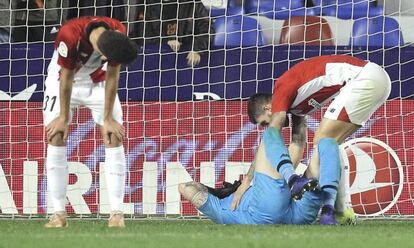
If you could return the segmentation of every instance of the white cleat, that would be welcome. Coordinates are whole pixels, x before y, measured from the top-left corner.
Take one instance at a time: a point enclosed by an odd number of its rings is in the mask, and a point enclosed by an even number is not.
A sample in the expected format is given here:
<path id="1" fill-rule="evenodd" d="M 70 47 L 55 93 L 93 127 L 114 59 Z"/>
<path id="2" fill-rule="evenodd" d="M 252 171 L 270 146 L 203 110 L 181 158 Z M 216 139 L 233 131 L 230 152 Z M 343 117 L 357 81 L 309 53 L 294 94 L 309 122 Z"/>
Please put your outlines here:
<path id="1" fill-rule="evenodd" d="M 124 228 L 125 226 L 123 213 L 119 211 L 115 211 L 117 212 L 111 212 L 108 222 L 108 227 L 113 228 L 111 227 L 118 228 Z"/>
<path id="2" fill-rule="evenodd" d="M 49 219 L 49 222 L 44 225 L 45 228 L 64 228 L 68 227 L 68 223 L 66 217 L 66 213 L 64 212 L 56 212 L 58 213 L 54 213 Z"/>

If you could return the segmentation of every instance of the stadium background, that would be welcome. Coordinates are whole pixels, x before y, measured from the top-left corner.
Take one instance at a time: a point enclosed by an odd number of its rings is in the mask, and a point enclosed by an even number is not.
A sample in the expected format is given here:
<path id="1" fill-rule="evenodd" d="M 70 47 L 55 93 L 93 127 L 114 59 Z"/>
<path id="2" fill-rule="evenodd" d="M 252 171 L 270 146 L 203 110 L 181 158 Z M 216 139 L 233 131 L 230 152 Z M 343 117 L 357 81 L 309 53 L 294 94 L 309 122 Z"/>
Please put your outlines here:
<path id="1" fill-rule="evenodd" d="M 388 144 L 398 156 L 403 168 L 403 185 L 395 184 L 384 192 L 374 189 L 371 196 L 367 197 L 362 193 L 354 194 L 353 201 L 361 214 L 369 214 L 370 207 L 383 208 L 390 203 L 401 185 L 402 191 L 397 203 L 385 215 L 413 215 L 414 159 L 413 71 L 414 59 L 411 24 L 414 19 L 399 12 L 395 17 L 383 17 L 383 8 L 372 4 L 358 12 L 353 4 L 348 16 L 339 17 L 338 13 L 345 13 L 344 8 L 326 17 L 333 35 L 327 38 L 322 31 L 317 40 L 308 40 L 307 44 L 293 42 L 293 35 L 289 37 L 290 44 L 280 44 L 276 34 L 281 34 L 284 21 L 276 18 L 285 15 L 286 19 L 296 11 L 319 16 L 325 7 L 289 9 L 290 5 L 253 12 L 245 7 L 239 12 L 230 12 L 232 2 L 228 2 L 227 11 L 215 9 L 211 13 L 216 25 L 215 46 L 210 50 L 204 52 L 200 65 L 194 68 L 188 67 L 186 61 L 188 46 L 178 53 L 173 53 L 168 47 L 148 46 L 143 48 L 136 62 L 122 72 L 119 94 L 124 107 L 124 116 L 128 139 L 124 142 L 127 151 L 128 173 L 126 203 L 130 203 L 128 213 L 140 215 L 145 214 L 194 216 L 198 214 L 187 202 L 180 203 L 175 191 L 178 181 L 189 179 L 180 172 L 181 165 L 193 179 L 200 180 L 203 162 L 215 162 L 206 171 L 213 172 L 214 177 L 208 177 L 206 183 L 219 186 L 223 180 L 234 180 L 252 160 L 261 130 L 249 123 L 246 114 L 246 99 L 255 92 L 271 92 L 274 80 L 300 60 L 323 54 L 349 54 L 384 65 L 392 80 L 392 90 L 388 103 L 376 113 L 367 127 L 358 132 L 355 137 L 369 136 Z M 49 42 L 4 44 L 0 45 L 0 160 L 4 175 L 0 175 L 1 213 L 6 214 L 43 214 L 47 212 L 46 179 L 44 175 L 45 137 L 42 120 L 43 83 L 54 46 Z M 79 126 L 72 126 L 68 147 L 71 161 L 80 161 L 89 171 L 82 170 L 83 166 L 69 178 L 73 185 L 84 175 L 86 186 L 69 189 L 75 194 L 82 194 L 88 208 L 80 202 L 72 202 L 68 207 L 69 213 L 85 214 L 105 212 L 105 206 L 100 205 L 100 174 L 104 150 L 89 114 L 82 108 L 73 119 Z M 387 153 L 371 151 L 370 155 L 378 164 L 385 161 L 384 176 L 374 178 L 375 182 L 399 182 L 400 176 Z M 144 162 L 155 162 L 149 170 L 156 173 L 156 184 L 149 182 L 146 186 L 143 176 Z M 311 139 L 322 114 L 318 113 L 311 118 L 306 157 L 310 155 Z M 357 30 L 362 25 L 363 32 L 358 34 L 349 32 L 349 38 L 343 38 L 347 25 Z M 30 185 L 37 185 L 37 190 L 25 188 L 25 180 L 32 180 Z M 144 188 L 150 191 L 149 201 L 144 200 Z M 231 176 L 225 174 L 228 167 L 236 167 Z M 25 177 L 25 166 L 33 168 L 30 175 Z M 390 19 L 400 21 L 400 26 L 396 26 Z M 172 178 L 175 174 L 177 179 L 169 182 L 168 173 Z M 364 30 L 364 24 L 374 28 Z M 285 136 L 288 141 L 288 130 L 284 130 Z M 323 31 L 326 25 L 316 28 Z M 87 179 L 90 170 L 90 186 Z M 325 47 L 324 41 L 331 42 Z"/>

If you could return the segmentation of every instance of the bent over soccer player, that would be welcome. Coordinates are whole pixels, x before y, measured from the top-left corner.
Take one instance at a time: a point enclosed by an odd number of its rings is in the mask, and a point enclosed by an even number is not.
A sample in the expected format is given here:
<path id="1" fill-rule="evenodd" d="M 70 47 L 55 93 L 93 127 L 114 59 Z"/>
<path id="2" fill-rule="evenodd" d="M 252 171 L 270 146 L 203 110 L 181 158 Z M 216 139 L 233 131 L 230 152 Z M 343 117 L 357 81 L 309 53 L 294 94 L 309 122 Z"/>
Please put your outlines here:
<path id="1" fill-rule="evenodd" d="M 318 190 L 305 192 L 301 201 L 295 201 L 291 198 L 290 189 L 282 176 L 277 172 L 276 168 L 282 164 L 288 164 L 292 165 L 287 149 L 280 135 L 280 131 L 275 128 L 268 128 L 265 132 L 262 140 L 256 153 L 255 158 L 243 182 L 239 187 L 246 187 L 244 195 L 240 199 L 236 206 L 232 205 L 236 192 L 225 198 L 221 199 L 208 192 L 208 188 L 202 184 L 195 182 L 184 183 L 179 185 L 179 192 L 196 207 L 200 211 L 213 221 L 220 224 L 311 224 L 316 220 L 318 212 L 320 208 L 322 192 Z M 333 153 L 337 152 L 338 147 L 335 140 L 330 138 L 320 139 L 319 148 L 322 153 L 321 160 L 321 170 L 326 169 L 325 166 L 331 166 L 326 162 Z M 326 173 L 320 181 L 335 181 L 340 179 L 338 173 Z M 249 185 L 253 179 L 253 185 Z"/>
<path id="2" fill-rule="evenodd" d="M 292 140 L 288 150 L 295 167 L 302 158 L 306 141 L 301 133 L 306 132 L 305 116 L 322 108 L 323 105 L 333 99 L 323 117 L 314 138 L 314 153 L 307 173 L 318 175 L 322 178 L 325 173 L 340 173 L 340 169 L 336 163 L 331 162 L 326 172 L 314 164 L 322 163 L 320 159 L 322 151 L 318 150 L 321 138 L 334 138 L 340 144 L 363 125 L 370 117 L 386 100 L 390 94 L 391 86 L 390 78 L 383 68 L 376 64 L 346 55 L 327 55 L 313 58 L 300 62 L 287 71 L 276 81 L 273 94 L 256 94 L 250 98 L 248 106 L 248 113 L 250 120 L 254 123 L 267 124 L 271 127 L 281 128 L 284 124 L 288 113 L 292 113 Z M 334 204 L 337 194 L 338 181 L 325 184 L 321 179 L 320 186 L 323 192 L 323 205 L 321 219 L 321 224 L 336 224 L 334 213 Z M 294 169 L 289 163 L 276 168 L 290 184 L 294 184 L 299 177 L 295 174 Z M 336 159 L 340 155 L 336 153 L 331 156 Z M 345 182 L 349 182 L 349 178 L 344 178 Z M 349 191 L 347 200 L 350 204 Z"/>
<path id="3" fill-rule="evenodd" d="M 48 143 L 46 163 L 48 187 L 54 209 L 54 213 L 45 227 L 50 228 L 67 227 L 65 208 L 66 202 L 66 190 L 68 183 L 68 170 L 66 149 L 66 142 L 72 115 L 72 110 L 82 105 L 87 107 L 91 111 L 93 119 L 100 129 L 105 143 L 105 156 L 106 175 L 111 213 L 108 224 L 109 227 L 124 227 L 122 208 L 124 194 L 125 168 L 125 157 L 122 143 L 125 133 L 122 123 L 122 111 L 117 92 L 120 69 L 120 64 L 128 64 L 134 61 L 137 55 L 137 46 L 125 35 L 126 29 L 119 21 L 106 17 L 84 17 L 68 21 L 60 30 L 55 41 L 55 51 L 49 66 L 45 84 L 43 116 L 47 134 Z"/>

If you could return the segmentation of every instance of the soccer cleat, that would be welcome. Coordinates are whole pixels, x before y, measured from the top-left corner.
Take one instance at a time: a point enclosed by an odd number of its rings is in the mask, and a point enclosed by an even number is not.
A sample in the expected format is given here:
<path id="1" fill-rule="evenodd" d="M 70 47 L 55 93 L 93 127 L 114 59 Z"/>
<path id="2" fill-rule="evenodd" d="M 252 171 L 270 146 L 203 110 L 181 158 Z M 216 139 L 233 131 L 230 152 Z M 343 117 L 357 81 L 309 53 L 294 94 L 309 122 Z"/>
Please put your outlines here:
<path id="1" fill-rule="evenodd" d="M 337 225 L 338 223 L 335 218 L 334 209 L 331 205 L 324 205 L 322 208 L 321 212 L 320 221 L 319 221 L 321 225 Z"/>
<path id="2" fill-rule="evenodd" d="M 44 225 L 45 228 L 64 228 L 68 227 L 68 223 L 66 219 L 66 213 L 62 212 L 58 212 L 60 213 L 55 213 L 49 218 L 49 222 Z"/>
<path id="3" fill-rule="evenodd" d="M 318 180 L 314 179 L 310 179 L 296 175 L 294 175 L 289 181 L 289 185 L 291 193 L 291 197 L 295 200 L 300 200 L 305 192 L 315 190 L 318 185 Z"/>
<path id="4" fill-rule="evenodd" d="M 108 222 L 108 227 L 113 228 L 111 227 L 120 228 L 124 228 L 125 226 L 123 213 L 119 211 L 115 211 L 117 212 L 111 212 Z"/>
<path id="5" fill-rule="evenodd" d="M 335 216 L 337 220 L 340 225 L 356 225 L 357 219 L 356 215 L 353 209 L 351 208 L 346 208 L 343 212 L 339 212 L 335 213 Z"/>

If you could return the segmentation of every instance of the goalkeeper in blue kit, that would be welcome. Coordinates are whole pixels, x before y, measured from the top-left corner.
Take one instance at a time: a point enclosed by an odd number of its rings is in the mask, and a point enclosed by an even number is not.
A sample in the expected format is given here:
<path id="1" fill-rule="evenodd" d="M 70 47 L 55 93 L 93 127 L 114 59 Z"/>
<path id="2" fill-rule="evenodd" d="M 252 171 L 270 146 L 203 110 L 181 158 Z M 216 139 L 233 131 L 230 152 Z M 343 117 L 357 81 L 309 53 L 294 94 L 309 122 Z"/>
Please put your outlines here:
<path id="1" fill-rule="evenodd" d="M 196 208 L 213 221 L 220 224 L 311 224 L 315 222 L 322 203 L 323 193 L 317 188 L 318 180 L 309 180 L 309 184 L 301 191 L 300 201 L 293 200 L 291 194 L 291 188 L 277 171 L 277 167 L 287 163 L 292 163 L 290 159 L 289 154 L 278 129 L 269 127 L 264 133 L 253 162 L 241 185 L 236 185 L 237 191 L 221 199 L 211 189 L 201 183 L 193 182 L 179 184 L 179 190 L 182 196 L 191 202 Z M 340 177 L 340 157 L 332 154 L 338 154 L 338 146 L 334 138 L 323 138 L 318 145 L 320 153 L 320 170 L 322 174 L 319 179 L 319 185 L 337 184 Z"/>

